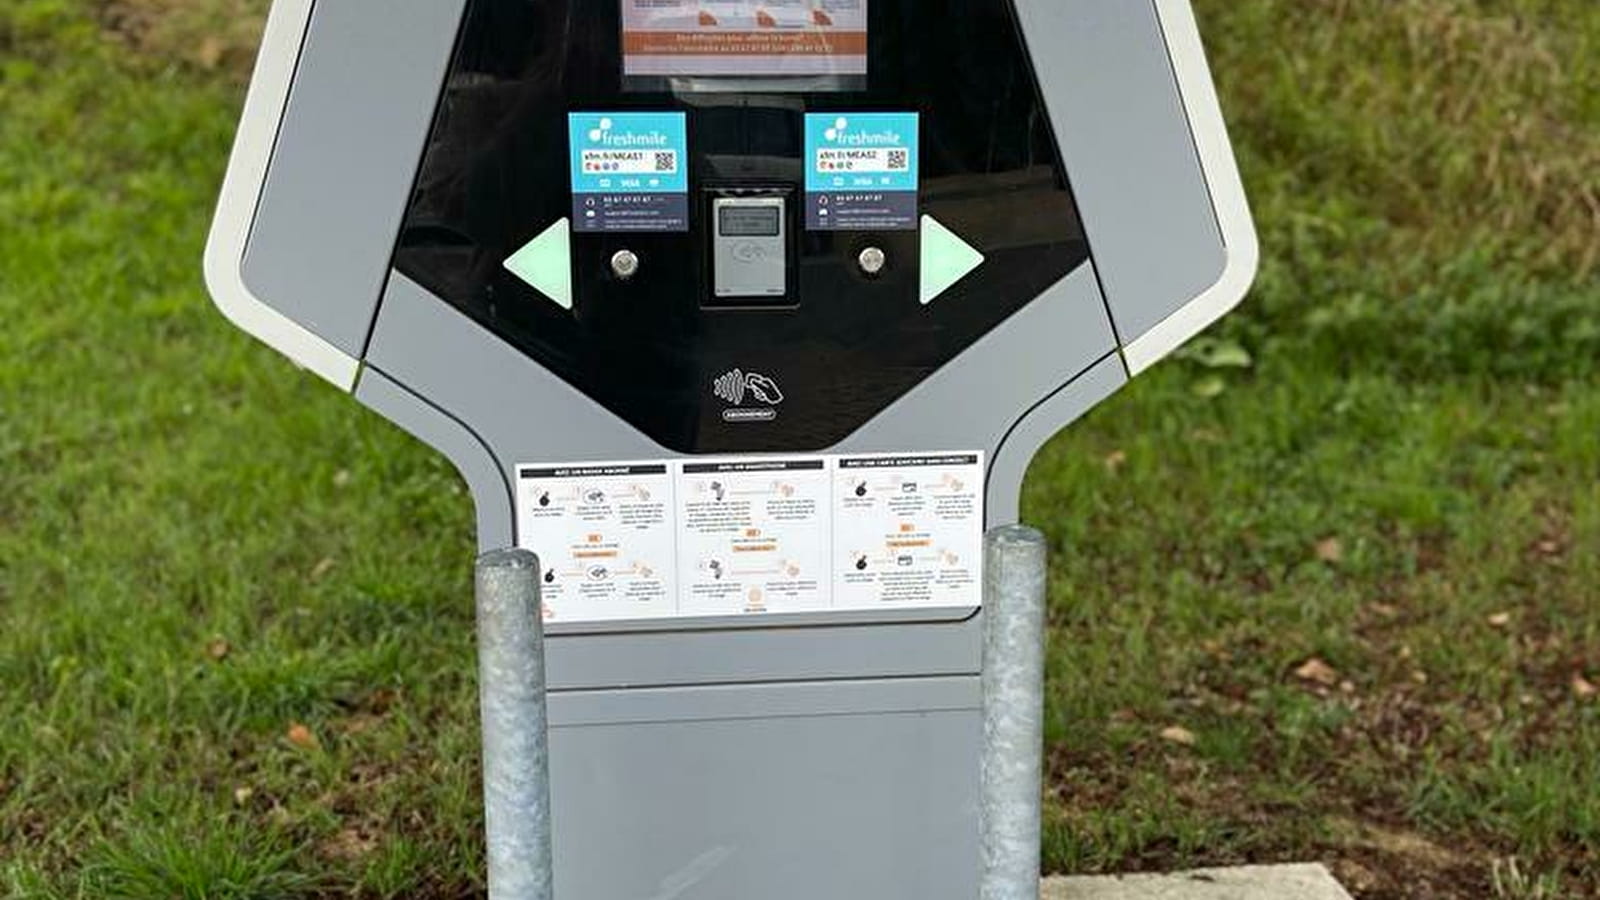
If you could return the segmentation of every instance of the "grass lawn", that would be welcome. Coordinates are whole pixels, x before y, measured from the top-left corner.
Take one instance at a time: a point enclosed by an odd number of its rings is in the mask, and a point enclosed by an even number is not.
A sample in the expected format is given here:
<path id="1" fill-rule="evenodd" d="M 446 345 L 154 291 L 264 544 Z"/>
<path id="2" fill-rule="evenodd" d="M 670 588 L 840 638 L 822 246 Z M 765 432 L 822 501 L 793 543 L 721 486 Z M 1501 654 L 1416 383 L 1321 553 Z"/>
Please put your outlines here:
<path id="1" fill-rule="evenodd" d="M 1242 312 L 1051 444 L 1031 473 L 1024 511 L 1054 542 L 1046 859 L 1051 870 L 1089 872 L 1287 859 L 1328 861 L 1360 897 L 1546 899 L 1600 896 L 1600 3 L 1588 0 L 1202 0 L 1198 4 L 1262 231 L 1267 264 Z M 198 260 L 241 97 L 262 0 L 5 0 L 0 14 L 0 580 L 0 897 L 462 897 L 481 891 L 469 499 L 444 461 L 228 326 L 203 295 Z"/>

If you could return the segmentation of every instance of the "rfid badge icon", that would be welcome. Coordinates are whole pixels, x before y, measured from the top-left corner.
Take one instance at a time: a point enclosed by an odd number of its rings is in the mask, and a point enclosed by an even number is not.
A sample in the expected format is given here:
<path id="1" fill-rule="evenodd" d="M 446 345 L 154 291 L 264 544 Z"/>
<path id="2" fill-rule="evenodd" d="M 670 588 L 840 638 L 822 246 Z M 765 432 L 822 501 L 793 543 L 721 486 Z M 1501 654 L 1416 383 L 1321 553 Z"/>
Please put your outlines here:
<path id="1" fill-rule="evenodd" d="M 762 422 L 775 420 L 778 408 L 786 399 L 777 382 L 769 376 L 736 368 L 713 381 L 712 392 L 715 397 L 731 406 L 723 412 L 724 420 L 730 422 Z"/>
<path id="2" fill-rule="evenodd" d="M 717 379 L 713 386 L 715 396 L 735 406 L 744 406 L 747 397 L 767 406 L 778 406 L 785 400 L 784 396 L 776 381 L 767 376 L 754 372 L 746 373 L 737 368 Z"/>

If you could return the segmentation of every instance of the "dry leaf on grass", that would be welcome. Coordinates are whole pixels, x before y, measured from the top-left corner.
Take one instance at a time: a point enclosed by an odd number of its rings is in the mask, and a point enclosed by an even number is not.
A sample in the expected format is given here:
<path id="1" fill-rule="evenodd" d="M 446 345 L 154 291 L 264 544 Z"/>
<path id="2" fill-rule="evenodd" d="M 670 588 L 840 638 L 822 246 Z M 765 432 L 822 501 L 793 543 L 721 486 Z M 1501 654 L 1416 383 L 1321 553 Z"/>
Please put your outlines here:
<path id="1" fill-rule="evenodd" d="M 228 50 L 228 46 L 218 37 L 214 35 L 209 35 L 201 41 L 196 52 L 196 60 L 203 67 L 209 69 L 215 69 L 221 64 Z"/>
<path id="2" fill-rule="evenodd" d="M 1196 735 L 1188 729 L 1174 724 L 1164 729 L 1160 733 L 1161 739 L 1169 743 L 1192 748 L 1196 742 Z"/>
<path id="3" fill-rule="evenodd" d="M 1575 673 L 1572 678 L 1571 685 L 1573 691 L 1576 696 L 1583 699 L 1588 699 L 1600 695 L 1600 687 L 1591 682 L 1581 673 Z"/>
<path id="4" fill-rule="evenodd" d="M 377 846 L 377 840 L 357 828 L 344 828 L 322 845 L 322 851 L 327 857 L 344 860 L 357 860 L 369 855 Z"/>
<path id="5" fill-rule="evenodd" d="M 346 736 L 355 736 L 382 726 L 385 720 L 382 716 L 367 714 L 359 714 L 343 720 L 334 724 L 334 728 Z"/>
<path id="6" fill-rule="evenodd" d="M 231 646 L 227 640 L 220 637 L 216 637 L 209 641 L 206 646 L 205 651 L 207 656 L 214 661 L 223 661 L 231 653 Z"/>
<path id="7" fill-rule="evenodd" d="M 379 688 L 371 693 L 365 700 L 365 706 L 372 711 L 379 714 L 388 712 L 400 699 L 400 692 L 393 688 Z"/>
<path id="8" fill-rule="evenodd" d="M 1503 629 L 1510 625 L 1513 616 L 1508 612 L 1499 612 L 1489 616 L 1486 621 L 1492 628 Z"/>
<path id="9" fill-rule="evenodd" d="M 292 722 L 284 735 L 291 744 L 302 749 L 312 750 L 320 747 L 320 743 L 314 732 L 303 723 Z"/>
<path id="10" fill-rule="evenodd" d="M 1298 679 L 1328 687 L 1336 686 L 1341 680 L 1338 671 L 1322 659 L 1313 657 L 1295 669 L 1294 674 Z"/>
<path id="11" fill-rule="evenodd" d="M 1327 537 L 1317 542 L 1315 546 L 1316 558 L 1325 563 L 1334 564 L 1342 562 L 1344 558 L 1344 550 L 1341 539 L 1335 537 Z"/>

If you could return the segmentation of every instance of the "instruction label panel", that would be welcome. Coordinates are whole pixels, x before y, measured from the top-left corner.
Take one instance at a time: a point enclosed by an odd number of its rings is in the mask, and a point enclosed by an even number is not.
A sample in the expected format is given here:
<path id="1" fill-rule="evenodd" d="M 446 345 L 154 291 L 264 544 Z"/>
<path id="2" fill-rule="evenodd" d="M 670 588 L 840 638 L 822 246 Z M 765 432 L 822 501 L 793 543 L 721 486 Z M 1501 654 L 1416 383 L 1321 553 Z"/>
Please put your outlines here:
<path id="1" fill-rule="evenodd" d="M 984 474 L 981 453 L 702 459 L 662 462 L 522 466 L 517 472 L 518 544 L 540 555 L 546 617 L 554 623 L 899 609 L 976 607 L 980 605 Z"/>
<path id="2" fill-rule="evenodd" d="M 829 609 L 829 552 L 826 529 L 831 480 L 825 459 L 683 463 L 679 480 L 679 530 L 680 613 L 686 615 L 731 615 L 779 610 L 789 612 Z"/>
<path id="3" fill-rule="evenodd" d="M 677 586 L 674 576 L 673 479 L 670 467 L 662 463 L 623 464 L 521 468 L 519 474 L 517 496 L 519 531 L 540 556 L 544 613 L 551 621 L 655 618 L 676 614 Z"/>
<path id="4" fill-rule="evenodd" d="M 843 558 L 835 582 L 835 601 L 847 606 L 880 603 L 914 606 L 956 606 L 980 590 L 981 534 L 970 526 L 974 519 L 981 519 L 982 476 L 977 454 L 839 458 L 835 546 Z"/>
<path id="5" fill-rule="evenodd" d="M 806 158 L 806 220 L 808 230 L 857 230 L 862 231 L 915 230 L 918 226 L 918 193 L 920 181 L 920 118 L 918 113 L 810 113 L 805 116 Z"/>
<path id="6" fill-rule="evenodd" d="M 583 113 L 569 115 L 574 230 L 580 232 L 683 232 L 689 230 L 687 114 L 674 112 L 628 113 Z"/>

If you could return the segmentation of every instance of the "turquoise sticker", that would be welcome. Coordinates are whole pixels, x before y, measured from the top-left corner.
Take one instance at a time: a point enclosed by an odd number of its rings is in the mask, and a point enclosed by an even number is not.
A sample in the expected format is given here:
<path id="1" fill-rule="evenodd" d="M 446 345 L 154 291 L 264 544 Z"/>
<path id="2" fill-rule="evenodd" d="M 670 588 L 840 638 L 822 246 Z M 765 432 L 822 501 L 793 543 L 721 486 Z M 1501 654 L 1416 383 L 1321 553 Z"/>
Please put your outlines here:
<path id="1" fill-rule="evenodd" d="M 807 227 L 812 230 L 916 230 L 919 186 L 920 116 L 916 113 L 846 113 L 808 113 L 805 120 L 806 158 Z"/>
<path id="2" fill-rule="evenodd" d="M 688 230 L 687 116 L 680 112 L 582 112 L 569 115 L 574 231 L 603 232 L 626 231 L 679 232 Z"/>

